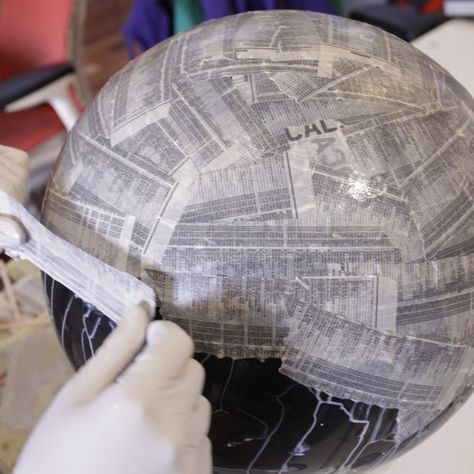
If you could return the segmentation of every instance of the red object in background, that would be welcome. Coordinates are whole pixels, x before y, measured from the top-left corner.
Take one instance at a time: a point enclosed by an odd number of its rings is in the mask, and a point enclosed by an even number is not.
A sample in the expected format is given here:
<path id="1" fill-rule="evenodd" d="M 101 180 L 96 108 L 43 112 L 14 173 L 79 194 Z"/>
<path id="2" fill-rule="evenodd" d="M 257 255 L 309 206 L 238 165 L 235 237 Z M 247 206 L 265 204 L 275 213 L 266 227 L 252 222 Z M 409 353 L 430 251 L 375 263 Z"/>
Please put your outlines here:
<path id="1" fill-rule="evenodd" d="M 401 5 L 412 5 L 414 4 L 419 6 L 420 11 L 427 14 L 431 13 L 442 12 L 443 10 L 443 6 L 444 0 L 430 0 L 422 1 L 404 0 L 400 0 L 394 3 Z"/>
<path id="2" fill-rule="evenodd" d="M 422 6 L 421 10 L 425 13 L 432 13 L 439 12 L 443 11 L 443 0 L 429 0 Z"/>
<path id="3" fill-rule="evenodd" d="M 0 0 L 0 80 L 4 80 L 25 72 L 47 66 L 69 62 L 68 45 L 68 37 L 74 6 L 74 0 Z M 50 106 L 45 104 L 30 109 L 11 113 L 0 112 L 0 144 L 11 146 L 28 151 L 35 147 L 64 129 L 62 122 Z"/>
<path id="4" fill-rule="evenodd" d="M 63 124 L 52 108 L 46 104 L 34 108 L 18 112 L 10 113 L 0 112 L 0 144 L 21 149 L 26 151 L 31 150 L 63 130 L 64 130 Z"/>

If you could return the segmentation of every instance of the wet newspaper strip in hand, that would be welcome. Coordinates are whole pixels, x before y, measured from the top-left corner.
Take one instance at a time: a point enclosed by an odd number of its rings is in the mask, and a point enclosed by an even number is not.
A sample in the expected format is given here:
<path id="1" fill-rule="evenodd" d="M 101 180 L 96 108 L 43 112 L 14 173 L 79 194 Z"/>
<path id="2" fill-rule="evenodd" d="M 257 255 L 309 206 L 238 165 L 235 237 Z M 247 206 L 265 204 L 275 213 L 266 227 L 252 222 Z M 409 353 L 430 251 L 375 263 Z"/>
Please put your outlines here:
<path id="1" fill-rule="evenodd" d="M 52 233 L 38 221 L 17 201 L 6 193 L 0 191 L 0 214 L 14 217 L 23 224 L 29 234 L 27 242 L 18 247 L 7 252 L 11 257 L 28 259 L 51 277 L 70 289 L 79 297 L 95 306 L 113 321 L 119 323 L 131 308 L 137 304 L 146 303 L 154 315 L 156 303 L 153 290 L 135 277 L 111 267 Z"/>

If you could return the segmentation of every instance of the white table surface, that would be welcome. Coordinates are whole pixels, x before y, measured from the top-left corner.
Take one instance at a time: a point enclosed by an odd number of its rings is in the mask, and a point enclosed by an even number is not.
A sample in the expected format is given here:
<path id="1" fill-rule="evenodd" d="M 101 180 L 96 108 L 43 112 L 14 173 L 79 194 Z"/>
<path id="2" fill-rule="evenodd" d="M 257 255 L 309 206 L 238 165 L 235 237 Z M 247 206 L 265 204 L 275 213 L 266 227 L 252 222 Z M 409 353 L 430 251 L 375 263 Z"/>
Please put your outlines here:
<path id="1" fill-rule="evenodd" d="M 371 474 L 474 474 L 474 395 L 436 432 L 415 448 L 384 466 L 370 471 Z M 432 58 L 447 70 L 474 95 L 474 21 L 455 19 L 447 22 L 413 41 L 412 44 Z"/>
<path id="2" fill-rule="evenodd" d="M 369 472 L 369 474 L 474 474 L 474 395 L 442 426 L 434 433 L 411 450 L 397 458 Z"/>
<path id="3" fill-rule="evenodd" d="M 456 19 L 447 22 L 416 39 L 411 43 L 426 54 L 436 61 L 455 77 L 474 97 L 474 20 Z"/>

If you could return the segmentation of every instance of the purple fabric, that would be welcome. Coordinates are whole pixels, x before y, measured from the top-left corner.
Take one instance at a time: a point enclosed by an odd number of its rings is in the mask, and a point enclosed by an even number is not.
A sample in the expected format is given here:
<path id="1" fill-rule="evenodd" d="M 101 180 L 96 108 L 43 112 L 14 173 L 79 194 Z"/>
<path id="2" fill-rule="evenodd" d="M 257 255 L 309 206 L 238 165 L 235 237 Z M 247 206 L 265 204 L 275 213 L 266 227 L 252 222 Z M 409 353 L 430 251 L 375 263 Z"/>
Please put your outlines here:
<path id="1" fill-rule="evenodd" d="M 142 52 L 150 48 L 156 44 L 172 35 L 172 7 L 171 2 L 163 0 L 134 0 L 131 12 L 122 28 L 122 31 L 126 38 L 129 57 L 132 58 L 137 55 L 137 49 Z"/>
<path id="2" fill-rule="evenodd" d="M 156 44 L 172 35 L 173 13 L 173 0 L 134 0 L 131 12 L 122 29 L 127 41 L 127 47 L 130 58 L 136 57 L 137 52 L 143 52 Z M 208 20 L 242 12 L 256 10 L 285 9 L 301 9 L 335 14 L 335 10 L 330 0 L 200 0 L 204 20 Z"/>
<path id="3" fill-rule="evenodd" d="M 337 13 L 336 12 L 331 0 L 201 0 L 201 4 L 203 13 L 204 20 L 208 20 L 242 12 L 256 10 L 287 9 L 307 10 L 333 14 Z"/>

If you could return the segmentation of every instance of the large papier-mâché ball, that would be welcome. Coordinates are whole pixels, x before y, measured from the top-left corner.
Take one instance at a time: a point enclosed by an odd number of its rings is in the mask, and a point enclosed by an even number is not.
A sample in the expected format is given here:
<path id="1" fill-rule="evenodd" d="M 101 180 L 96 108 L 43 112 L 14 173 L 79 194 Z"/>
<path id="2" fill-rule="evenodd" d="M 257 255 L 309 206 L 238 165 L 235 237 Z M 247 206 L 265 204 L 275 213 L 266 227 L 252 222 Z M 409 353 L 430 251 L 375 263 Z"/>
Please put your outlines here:
<path id="1" fill-rule="evenodd" d="M 472 97 L 441 67 L 409 45 L 379 29 L 346 19 L 299 11 L 253 12 L 211 21 L 155 46 L 112 77 L 71 132 L 55 170 L 44 206 L 44 223 L 60 236 L 103 261 L 152 285 L 160 300 L 159 317 L 175 321 L 194 338 L 198 357 L 207 371 L 205 393 L 214 407 L 211 431 L 215 473 L 276 472 L 332 473 L 381 462 L 408 447 L 434 429 L 468 394 L 473 380 L 473 287 L 474 105 Z M 114 322 L 46 275 L 45 286 L 62 345 L 76 367 L 85 363 L 115 326 Z"/>

